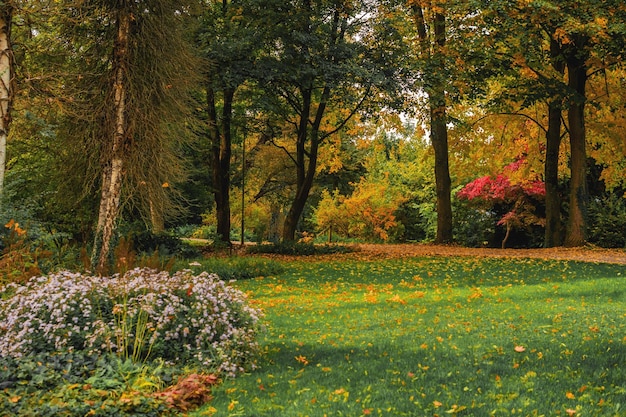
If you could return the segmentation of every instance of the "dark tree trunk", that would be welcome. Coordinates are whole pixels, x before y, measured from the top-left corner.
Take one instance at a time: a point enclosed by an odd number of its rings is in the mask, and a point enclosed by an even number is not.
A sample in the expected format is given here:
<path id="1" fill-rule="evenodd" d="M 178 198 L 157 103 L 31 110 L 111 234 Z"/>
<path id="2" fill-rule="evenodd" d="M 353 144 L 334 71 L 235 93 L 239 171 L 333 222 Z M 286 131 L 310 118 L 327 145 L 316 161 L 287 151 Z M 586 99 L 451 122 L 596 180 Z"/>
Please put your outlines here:
<path id="1" fill-rule="evenodd" d="M 562 245 L 562 225 L 560 212 L 561 202 L 558 186 L 558 176 L 559 154 L 561 139 L 561 119 L 562 107 L 560 101 L 553 101 L 549 103 L 548 114 L 548 128 L 546 134 L 546 152 L 544 170 L 545 187 L 546 191 L 545 199 L 546 209 L 546 221 L 544 241 L 544 247 L 553 247 Z"/>
<path id="2" fill-rule="evenodd" d="M 451 180 L 449 170 L 447 115 L 445 93 L 445 82 L 437 79 L 430 97 L 431 138 L 435 159 L 435 174 L 437 205 L 437 226 L 436 243 L 451 243 L 452 237 Z M 434 23 L 435 45 L 435 59 L 443 62 L 443 51 L 446 41 L 445 15 L 437 12 Z"/>
<path id="3" fill-rule="evenodd" d="M 301 217 L 313 183 L 317 162 L 317 158 L 319 143 L 319 127 L 326 103 L 324 97 L 318 107 L 315 120 L 309 131 L 309 119 L 311 112 L 311 106 L 312 92 L 308 90 L 302 92 L 303 104 L 297 135 L 296 152 L 296 194 L 285 219 L 283 230 L 283 241 L 294 241 L 298 223 Z M 305 149 L 308 141 L 310 149 Z"/>
<path id="4" fill-rule="evenodd" d="M 215 93 L 212 87 L 207 87 L 207 96 L 209 127 L 212 153 L 211 154 L 211 165 L 213 185 L 213 191 L 216 207 L 216 217 L 217 225 L 216 232 L 220 241 L 230 245 L 231 216 L 230 207 L 230 169 L 232 146 L 231 134 L 232 106 L 235 89 L 225 89 L 223 93 L 223 108 L 222 112 L 221 123 L 218 121 L 215 101 L 216 101 Z"/>
<path id="5" fill-rule="evenodd" d="M 561 246 L 563 239 L 562 233 L 561 208 L 561 198 L 559 193 L 558 180 L 559 155 L 561 140 L 562 99 L 560 95 L 548 102 L 548 128 L 546 134 L 546 153 L 544 167 L 544 176 L 546 192 L 545 198 L 546 210 L 546 221 L 544 241 L 544 247 L 550 247 Z M 550 55 L 552 66 L 563 77 L 565 70 L 565 62 L 560 44 L 556 40 L 552 40 L 550 46 Z"/>
<path id="6" fill-rule="evenodd" d="M 314 88 L 314 79 L 305 80 L 301 84 L 300 93 L 302 100 L 296 110 L 299 115 L 299 121 L 297 129 L 296 154 L 294 159 L 296 164 L 296 193 L 284 222 L 282 236 L 284 241 L 290 242 L 295 240 L 298 223 L 302 215 L 314 181 L 317 165 L 319 146 L 326 136 L 322 136 L 320 129 L 331 92 L 331 86 L 326 83 L 322 89 L 317 107 L 313 106 Z M 335 10 L 330 37 L 330 45 L 336 45 L 343 41 L 346 22 L 338 11 Z M 305 1 L 305 10 L 311 10 L 310 1 Z M 310 22 L 307 18 L 308 31 L 310 31 Z M 349 116 L 343 121 L 346 122 L 353 116 Z M 338 60 L 333 55 L 332 60 Z"/>
<path id="7" fill-rule="evenodd" d="M 451 194 L 451 181 L 449 171 L 447 118 L 447 110 L 445 94 L 445 79 L 438 79 L 438 77 L 445 77 L 445 73 L 430 75 L 429 86 L 427 90 L 429 96 L 431 141 L 434 150 L 435 164 L 434 168 L 436 188 L 437 228 L 435 240 L 436 243 L 449 243 L 453 240 Z M 434 17 L 433 27 L 434 31 L 434 43 L 430 37 L 424 11 L 420 5 L 413 3 L 411 7 L 417 28 L 421 54 L 426 59 L 435 67 L 443 68 L 443 57 L 446 40 L 446 28 L 445 15 L 437 12 Z"/>
<path id="8" fill-rule="evenodd" d="M 587 77 L 587 69 L 584 56 L 580 56 L 580 50 L 576 49 L 567 57 L 568 79 L 568 86 L 576 93 L 572 96 L 568 113 L 568 120 L 570 135 L 570 168 L 571 172 L 569 204 L 569 214 L 564 245 L 570 247 L 582 246 L 585 242 L 586 234 L 588 191 L 586 169 L 586 163 L 587 157 L 586 153 L 585 108 L 586 97 L 585 92 Z"/>
<path id="9" fill-rule="evenodd" d="M 451 196 L 451 181 L 449 173 L 448 154 L 448 133 L 446 123 L 446 110 L 445 105 L 431 110 L 431 139 L 434 150 L 435 162 L 434 170 L 435 174 L 437 205 L 437 231 L 435 243 L 450 243 L 452 240 L 452 219 Z"/>

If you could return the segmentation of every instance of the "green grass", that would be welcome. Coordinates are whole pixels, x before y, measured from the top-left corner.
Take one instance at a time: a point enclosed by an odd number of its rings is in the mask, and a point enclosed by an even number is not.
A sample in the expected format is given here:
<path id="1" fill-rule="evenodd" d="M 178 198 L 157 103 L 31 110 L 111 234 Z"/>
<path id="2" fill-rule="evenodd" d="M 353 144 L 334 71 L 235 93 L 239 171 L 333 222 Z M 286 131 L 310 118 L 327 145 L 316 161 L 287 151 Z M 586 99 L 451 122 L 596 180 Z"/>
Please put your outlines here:
<path id="1" fill-rule="evenodd" d="M 267 331 L 262 342 L 264 352 L 257 371 L 225 382 L 214 391 L 215 399 L 196 414 L 222 416 L 455 416 L 569 416 L 626 416 L 626 267 L 569 262 L 462 258 L 428 258 L 420 259 L 325 262 L 289 262 L 283 274 L 236 283 L 266 314 Z"/>

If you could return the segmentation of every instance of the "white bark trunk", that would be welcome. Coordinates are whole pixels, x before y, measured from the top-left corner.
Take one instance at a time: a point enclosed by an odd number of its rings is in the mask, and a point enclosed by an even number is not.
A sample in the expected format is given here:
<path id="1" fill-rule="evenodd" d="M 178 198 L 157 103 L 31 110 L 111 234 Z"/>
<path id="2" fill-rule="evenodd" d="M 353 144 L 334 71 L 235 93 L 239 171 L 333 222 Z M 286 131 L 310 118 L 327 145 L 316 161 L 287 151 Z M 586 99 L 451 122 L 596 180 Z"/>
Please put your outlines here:
<path id="1" fill-rule="evenodd" d="M 124 146 L 128 135 L 127 129 L 128 125 L 126 110 L 127 82 L 127 62 L 130 28 L 130 14 L 126 11 L 120 11 L 118 18 L 118 27 L 114 58 L 115 75 L 113 84 L 114 100 L 115 124 L 110 150 L 110 160 L 105 164 L 103 175 L 100 208 L 94 250 L 97 250 L 97 271 L 102 272 L 106 271 L 111 249 L 111 242 L 117 220 L 120 202 L 122 181 L 124 164 L 123 159 Z"/>
<path id="2" fill-rule="evenodd" d="M 6 156 L 7 140 L 11 118 L 10 111 L 12 106 L 13 92 L 12 88 L 14 75 L 13 60 L 10 35 L 11 25 L 12 7 L 4 5 L 0 14 L 0 198 L 3 194 L 6 163 Z"/>

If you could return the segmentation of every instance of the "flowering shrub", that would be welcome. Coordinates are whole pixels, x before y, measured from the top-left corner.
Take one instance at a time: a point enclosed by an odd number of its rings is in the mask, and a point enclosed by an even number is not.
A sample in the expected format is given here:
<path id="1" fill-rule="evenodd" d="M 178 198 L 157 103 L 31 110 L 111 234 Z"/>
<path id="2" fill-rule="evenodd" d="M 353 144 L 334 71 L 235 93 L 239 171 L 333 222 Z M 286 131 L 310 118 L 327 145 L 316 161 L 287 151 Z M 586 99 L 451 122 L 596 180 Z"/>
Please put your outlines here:
<path id="1" fill-rule="evenodd" d="M 81 351 L 91 354 L 114 352 L 123 357 L 135 360 L 158 358 L 175 362 L 189 362 L 233 376 L 252 364 L 251 359 L 257 351 L 256 337 L 260 312 L 247 305 L 245 295 L 222 281 L 216 276 L 204 272 L 194 276 L 189 270 L 172 274 L 146 269 L 135 269 L 124 274 L 105 278 L 64 272 L 33 278 L 24 285 L 10 284 L 0 290 L 3 294 L 13 294 L 0 302 L 0 356 L 20 357 L 34 353 L 48 352 Z"/>
<path id="2" fill-rule="evenodd" d="M 486 176 L 478 178 L 464 186 L 457 194 L 458 199 L 477 202 L 476 206 L 481 207 L 487 211 L 499 211 L 494 208 L 498 207 L 505 212 L 497 222 L 497 226 L 506 226 L 506 233 L 500 245 L 504 248 L 512 229 L 528 229 L 534 225 L 543 226 L 546 221 L 537 213 L 537 207 L 542 204 L 545 197 L 545 185 L 543 181 L 535 178 L 526 179 L 518 183 L 512 183 L 508 175 L 518 170 L 525 160 L 523 158 L 510 164 L 504 168 L 504 172 L 494 177 Z"/>

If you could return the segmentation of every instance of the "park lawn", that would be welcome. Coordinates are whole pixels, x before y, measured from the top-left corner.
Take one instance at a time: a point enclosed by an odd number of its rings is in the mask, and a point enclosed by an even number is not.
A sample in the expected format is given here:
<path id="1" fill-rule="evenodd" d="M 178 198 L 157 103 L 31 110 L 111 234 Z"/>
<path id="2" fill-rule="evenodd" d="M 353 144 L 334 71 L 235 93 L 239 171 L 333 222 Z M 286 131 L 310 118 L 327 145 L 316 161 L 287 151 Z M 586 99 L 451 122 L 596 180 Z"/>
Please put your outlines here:
<path id="1" fill-rule="evenodd" d="M 237 287 L 247 292 L 253 304 L 264 309 L 267 329 L 261 341 L 263 353 L 257 370 L 232 380 L 225 380 L 214 392 L 215 398 L 194 415 L 233 416 L 508 416 L 626 416 L 626 266 L 560 261 L 518 260 L 447 257 L 386 260 L 318 261 L 290 261 L 281 275 L 236 282 Z"/>

